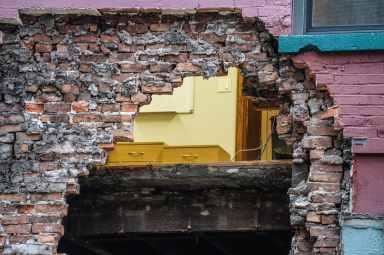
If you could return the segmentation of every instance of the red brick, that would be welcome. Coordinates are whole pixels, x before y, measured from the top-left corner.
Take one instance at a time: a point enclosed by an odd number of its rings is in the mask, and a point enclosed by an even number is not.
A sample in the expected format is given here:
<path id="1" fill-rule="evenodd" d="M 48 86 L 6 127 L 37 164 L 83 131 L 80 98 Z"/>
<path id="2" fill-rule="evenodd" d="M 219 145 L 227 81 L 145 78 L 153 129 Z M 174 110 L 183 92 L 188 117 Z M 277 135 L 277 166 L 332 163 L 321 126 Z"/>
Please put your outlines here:
<path id="1" fill-rule="evenodd" d="M 312 191 L 318 191 L 333 192 L 340 192 L 340 184 L 327 183 L 317 182 L 310 182 L 308 183 L 311 188 Z"/>
<path id="2" fill-rule="evenodd" d="M 36 34 L 31 37 L 32 41 L 40 43 L 52 43 L 52 39 L 48 36 L 44 34 Z"/>
<path id="3" fill-rule="evenodd" d="M 16 202 L 25 201 L 27 197 L 25 196 L 27 195 L 21 194 L 0 194 L 0 201 L 9 201 Z"/>
<path id="4" fill-rule="evenodd" d="M 82 114 L 81 113 L 73 116 L 73 121 L 74 123 L 89 122 L 99 122 L 103 120 L 99 114 L 94 114 L 90 113 Z"/>
<path id="5" fill-rule="evenodd" d="M 17 225 L 4 225 L 5 232 L 11 234 L 27 234 L 31 233 L 31 224 L 19 224 Z"/>
<path id="6" fill-rule="evenodd" d="M 80 57 L 80 61 L 83 63 L 96 62 L 100 63 L 104 62 L 109 58 L 106 55 L 102 54 L 89 54 L 87 55 L 81 55 Z"/>
<path id="7" fill-rule="evenodd" d="M 201 67 L 196 66 L 191 63 L 180 63 L 176 65 L 176 70 L 182 72 L 186 72 L 199 73 L 201 69 L 199 68 Z"/>
<path id="8" fill-rule="evenodd" d="M 154 32 L 164 32 L 169 30 L 170 24 L 164 23 L 158 23 L 156 24 L 151 24 L 150 26 L 150 30 Z"/>
<path id="9" fill-rule="evenodd" d="M 310 235 L 314 237 L 325 236 L 329 237 L 330 238 L 338 238 L 339 236 L 339 230 L 335 228 L 331 227 L 323 226 L 319 225 L 321 226 L 314 226 L 310 227 Z"/>
<path id="10" fill-rule="evenodd" d="M 154 64 L 150 66 L 150 72 L 171 72 L 174 67 L 174 64 L 164 63 L 157 63 L 159 64 Z"/>
<path id="11" fill-rule="evenodd" d="M 308 126 L 307 128 L 307 132 L 309 135 L 316 136 L 337 136 L 339 132 L 339 131 L 334 128 L 335 127 L 330 127 L 312 126 Z"/>
<path id="12" fill-rule="evenodd" d="M 34 205 L 28 204 L 24 204 L 22 205 L 18 205 L 18 213 L 23 214 L 30 214 L 32 213 L 34 209 Z"/>
<path id="13" fill-rule="evenodd" d="M 186 53 L 180 53 L 177 55 L 167 55 L 163 57 L 164 62 L 183 63 L 187 62 L 189 59 L 189 55 Z"/>
<path id="14" fill-rule="evenodd" d="M 118 37 L 115 35 L 100 35 L 100 40 L 103 42 L 114 43 L 118 43 L 120 42 Z"/>
<path id="15" fill-rule="evenodd" d="M 50 44 L 39 43 L 35 45 L 35 48 L 37 52 L 44 53 L 50 53 L 52 50 L 52 45 Z"/>
<path id="16" fill-rule="evenodd" d="M 137 63 L 127 63 L 121 62 L 120 64 L 120 68 L 121 72 L 126 73 L 139 73 L 145 71 L 147 69 L 147 65 L 145 65 Z"/>
<path id="17" fill-rule="evenodd" d="M 313 162 L 310 167 L 310 171 L 328 172 L 340 172 L 340 174 L 343 170 L 342 165 L 338 165 L 321 163 L 320 161 L 315 161 L 317 162 Z"/>
<path id="18" fill-rule="evenodd" d="M 321 216 L 317 214 L 314 212 L 309 212 L 306 217 L 307 222 L 320 223 L 321 221 Z"/>
<path id="19" fill-rule="evenodd" d="M 337 215 L 321 215 L 321 223 L 324 225 L 337 224 L 338 220 Z"/>
<path id="20" fill-rule="evenodd" d="M 147 24 L 139 23 L 134 24 L 128 25 L 125 29 L 128 31 L 126 32 L 133 33 L 142 34 L 148 32 L 149 30 L 149 28 Z"/>
<path id="21" fill-rule="evenodd" d="M 117 141 L 133 141 L 133 139 L 132 132 L 130 131 L 125 130 L 121 129 L 115 129 L 117 130 L 113 130 L 112 132 L 114 139 L 115 143 Z"/>
<path id="22" fill-rule="evenodd" d="M 131 97 L 131 99 L 132 103 L 140 105 L 147 104 L 150 102 L 150 98 L 151 99 L 149 95 L 144 94 L 140 92 L 138 93 L 137 93 Z"/>
<path id="23" fill-rule="evenodd" d="M 142 86 L 142 91 L 143 93 L 154 94 L 172 94 L 173 88 L 171 84 L 157 85 L 147 85 L 147 84 Z"/>
<path id="24" fill-rule="evenodd" d="M 23 215 L 3 215 L 1 219 L 3 225 L 12 225 L 23 224 L 27 224 L 28 222 L 27 217 L 24 213 Z"/>
<path id="25" fill-rule="evenodd" d="M 310 171 L 309 178 L 310 181 L 317 182 L 337 183 L 341 183 L 340 182 L 342 178 L 342 173 L 334 172 L 328 172 L 314 171 Z"/>
<path id="26" fill-rule="evenodd" d="M 68 210 L 66 205 L 56 204 L 38 204 L 37 206 L 36 204 L 34 209 L 36 213 L 48 214 L 67 215 L 67 210 Z"/>
<path id="27" fill-rule="evenodd" d="M 81 63 L 79 69 L 80 72 L 87 73 L 91 72 L 91 66 L 93 66 L 89 63 Z"/>
<path id="28" fill-rule="evenodd" d="M 75 112 L 88 112 L 89 108 L 87 107 L 89 107 L 89 103 L 85 101 L 77 101 L 72 103 L 72 110 Z"/>
<path id="29" fill-rule="evenodd" d="M 75 95 L 79 94 L 79 87 L 75 85 L 69 84 L 64 84 L 61 88 L 61 92 L 65 94 L 75 94 Z"/>
<path id="30" fill-rule="evenodd" d="M 331 148 L 333 144 L 332 142 L 332 138 L 331 137 L 323 136 L 308 136 L 303 138 L 303 146 L 304 148 L 313 149 L 324 149 Z"/>
<path id="31" fill-rule="evenodd" d="M 138 110 L 138 106 L 137 104 L 127 103 L 122 103 L 121 106 L 121 111 L 124 112 L 131 112 L 136 113 Z"/>
<path id="32" fill-rule="evenodd" d="M 60 193 L 50 193 L 46 194 L 31 194 L 31 198 L 29 198 L 33 201 L 53 201 L 62 200 L 64 199 L 62 194 Z"/>
<path id="33" fill-rule="evenodd" d="M 54 234 L 50 234 L 42 233 L 38 235 L 37 234 L 37 238 L 38 242 L 46 244 L 56 244 L 56 243 L 59 239 L 59 235 Z"/>
<path id="34" fill-rule="evenodd" d="M 339 204 L 341 201 L 341 197 L 340 193 L 329 193 L 319 192 L 315 192 L 310 195 L 311 202 L 316 203 L 330 203 Z"/>
<path id="35" fill-rule="evenodd" d="M 88 50 L 92 52 L 93 53 L 99 53 L 101 52 L 100 47 L 98 44 L 94 43 L 89 43 L 88 46 Z"/>
<path id="36" fill-rule="evenodd" d="M 70 112 L 71 110 L 71 104 L 63 103 L 49 103 L 44 105 L 44 111 L 47 112 L 53 113 L 57 112 L 62 113 Z"/>
<path id="37" fill-rule="evenodd" d="M 34 234 L 41 233 L 58 233 L 62 235 L 64 234 L 64 226 L 60 224 L 50 223 L 36 223 L 32 225 L 32 233 L 36 233 Z"/>
<path id="38" fill-rule="evenodd" d="M 41 121 L 47 123 L 65 123 L 69 122 L 69 116 L 66 114 L 49 114 L 51 115 L 46 114 L 45 115 L 41 115 L 40 118 Z"/>
<path id="39" fill-rule="evenodd" d="M 119 46 L 118 51 L 121 52 L 125 52 L 132 53 L 142 50 L 144 50 L 144 46 L 133 45 L 119 44 Z"/>
<path id="40" fill-rule="evenodd" d="M 79 43 L 94 43 L 98 41 L 98 37 L 95 35 L 80 35 L 82 36 L 78 36 L 74 38 L 74 42 Z"/>
<path id="41" fill-rule="evenodd" d="M 97 106 L 97 111 L 102 112 L 120 112 L 120 104 L 101 104 Z"/>
<path id="42" fill-rule="evenodd" d="M 15 125 L 7 125 L 1 126 L 0 130 L 0 134 L 3 134 L 13 132 L 19 132 L 24 130 L 22 124 L 19 124 Z"/>
<path id="43" fill-rule="evenodd" d="M 26 102 L 25 105 L 25 109 L 27 112 L 42 113 L 44 110 L 44 104 L 40 103 L 32 102 Z"/>

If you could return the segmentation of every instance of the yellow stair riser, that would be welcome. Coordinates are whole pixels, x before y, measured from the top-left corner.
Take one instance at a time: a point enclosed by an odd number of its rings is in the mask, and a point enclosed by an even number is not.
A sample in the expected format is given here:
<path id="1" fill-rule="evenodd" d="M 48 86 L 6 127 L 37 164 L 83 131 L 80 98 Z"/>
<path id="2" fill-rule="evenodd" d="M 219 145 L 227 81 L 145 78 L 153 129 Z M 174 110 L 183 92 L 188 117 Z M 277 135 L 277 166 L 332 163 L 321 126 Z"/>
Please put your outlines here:
<path id="1" fill-rule="evenodd" d="M 162 143 L 142 143 L 138 144 L 134 143 L 116 143 L 114 150 L 109 153 L 107 165 L 137 165 L 154 164 L 185 163 L 209 163 L 230 161 L 230 155 L 218 146 L 166 146 Z"/>
<path id="2" fill-rule="evenodd" d="M 161 143 L 135 144 L 131 143 L 123 144 L 125 143 L 116 143 L 114 150 L 109 153 L 108 158 L 108 163 L 120 163 L 124 162 L 131 163 L 136 162 L 140 163 L 141 162 L 145 163 L 156 162 L 161 162 L 161 154 L 165 145 Z"/>
<path id="3" fill-rule="evenodd" d="M 185 146 L 170 146 L 164 148 L 162 155 L 162 162 L 165 163 L 209 163 L 229 161 L 231 156 L 227 153 L 222 149 L 218 146 L 200 147 L 195 146 L 191 147 Z"/>

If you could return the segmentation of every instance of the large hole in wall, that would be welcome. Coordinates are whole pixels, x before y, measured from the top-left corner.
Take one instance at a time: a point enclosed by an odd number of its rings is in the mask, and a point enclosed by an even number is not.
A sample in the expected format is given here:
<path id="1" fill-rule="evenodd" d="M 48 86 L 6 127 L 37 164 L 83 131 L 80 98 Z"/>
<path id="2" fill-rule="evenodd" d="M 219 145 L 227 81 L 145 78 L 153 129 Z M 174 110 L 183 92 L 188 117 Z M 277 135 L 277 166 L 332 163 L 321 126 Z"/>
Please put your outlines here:
<path id="1" fill-rule="evenodd" d="M 266 106 L 259 106 L 256 98 L 251 95 L 245 95 L 243 83 L 244 78 L 239 69 L 230 67 L 227 75 L 213 77 L 206 79 L 201 76 L 189 77 L 184 78 L 182 85 L 174 89 L 172 95 L 152 95 L 151 104 L 140 107 L 139 112 L 134 121 L 133 142 L 118 142 L 108 156 L 107 166 L 192 163 L 210 163 L 243 161 L 291 159 L 291 149 L 284 141 L 280 140 L 275 130 L 277 117 L 280 109 L 278 105 Z"/>
<path id="2" fill-rule="evenodd" d="M 277 101 L 277 86 L 278 72 L 272 37 L 257 18 L 245 22 L 239 14 L 209 12 L 190 17 L 152 14 L 82 18 L 59 17 L 54 22 L 50 16 L 42 18 L 43 24 L 35 17 L 31 18 L 31 28 L 44 28 L 41 33 L 48 33 L 48 37 L 26 35 L 24 41 L 29 43 L 35 61 L 55 74 L 52 80 L 36 79 L 36 84 L 29 84 L 26 93 L 26 111 L 32 123 L 39 123 L 48 131 L 56 134 L 56 130 L 63 127 L 65 133 L 61 139 L 53 139 L 45 151 L 42 147 L 39 157 L 41 161 L 59 161 L 72 175 L 69 181 L 77 182 L 78 173 L 86 173 L 84 166 L 88 163 L 102 162 L 102 154 L 98 149 L 99 143 L 109 143 L 112 133 L 119 138 L 130 140 L 131 122 L 136 110 L 125 106 L 135 106 L 146 104 L 151 95 L 162 93 L 168 94 L 192 87 L 187 84 L 181 85 L 181 81 L 194 84 L 192 106 L 176 104 L 177 108 L 161 110 L 171 120 L 178 114 L 194 114 L 199 100 L 207 96 L 194 94 L 196 87 L 212 88 L 213 93 L 219 95 L 231 95 L 231 101 L 220 99 L 212 100 L 202 108 L 207 112 L 216 106 L 224 115 L 211 115 L 203 123 L 203 127 L 198 127 L 199 121 L 192 124 L 193 135 L 183 131 L 177 142 L 186 138 L 194 140 L 219 136 L 221 141 L 183 142 L 179 144 L 160 139 L 144 141 L 148 136 L 143 133 L 141 142 L 157 143 L 150 147 L 137 147 L 116 155 L 117 161 L 111 162 L 113 152 L 118 152 L 118 142 L 109 154 L 109 163 L 117 163 L 118 167 L 145 165 L 145 169 L 124 169 L 133 173 L 144 172 L 153 176 L 155 163 L 185 163 L 187 171 L 212 174 L 213 165 L 208 167 L 206 172 L 199 169 L 188 169 L 195 163 L 229 162 L 225 174 L 232 182 L 225 187 L 215 188 L 216 176 L 212 185 L 196 190 L 175 191 L 172 181 L 159 189 L 142 185 L 132 193 L 115 188 L 123 179 L 112 176 L 112 181 L 103 187 L 112 193 L 102 195 L 101 189 L 92 193 L 91 201 L 83 200 L 89 196 L 81 183 L 79 196 L 69 200 L 69 213 L 65 225 L 65 236 L 61 239 L 60 252 L 71 254 L 86 254 L 85 250 L 77 253 L 76 247 L 85 248 L 92 254 L 120 254 L 128 242 L 131 248 L 148 249 L 138 244 L 143 238 L 151 244 L 151 237 L 168 240 L 174 243 L 179 239 L 186 240 L 183 249 L 194 246 L 193 251 L 200 249 L 202 253 L 226 252 L 242 254 L 242 248 L 257 242 L 263 250 L 266 243 L 276 249 L 276 254 L 288 254 L 290 242 L 290 233 L 287 187 L 281 188 L 276 180 L 267 183 L 268 189 L 261 189 L 255 179 L 244 177 L 244 171 L 233 166 L 238 161 L 249 160 L 290 158 L 290 150 L 274 151 L 273 139 L 274 121 L 279 104 L 268 104 L 269 99 Z M 200 147 L 197 154 L 182 150 L 179 155 L 183 161 L 170 159 L 163 162 L 155 155 L 166 146 Z M 250 98 L 242 98 L 241 77 L 238 69 L 230 69 L 227 77 L 216 77 L 227 72 L 229 66 L 237 66 L 244 76 L 244 82 L 257 98 L 269 98 L 262 108 Z M 145 128 L 140 128 L 140 122 L 150 122 L 158 118 L 153 111 L 141 107 L 136 123 L 136 132 L 144 132 Z M 74 225 L 81 231 L 94 228 L 103 230 L 112 228 L 111 232 L 72 237 Z M 233 189 L 236 177 L 244 178 L 250 187 Z M 170 246 L 162 242 L 158 244 L 171 254 L 178 254 Z M 229 116 L 230 131 L 223 129 L 221 122 Z M 132 198 L 126 209 L 117 197 Z M 212 149 L 200 155 L 203 146 L 216 146 L 212 157 Z M 101 243 L 105 239 L 115 239 L 116 245 Z M 208 79 L 184 77 L 201 75 L 214 78 Z M 192 183 L 183 183 L 178 185 L 190 189 Z M 70 183 L 74 189 L 66 193 L 76 193 L 76 184 Z M 251 162 L 245 168 L 255 172 L 253 166 Z M 193 183 L 201 186 L 200 178 L 195 178 Z M 150 215 L 154 215 L 150 224 L 145 222 Z M 150 178 L 144 181 L 152 184 L 157 182 Z M 231 239 L 236 249 L 227 246 Z M 250 240 L 241 245 L 239 239 Z M 159 131 L 149 129 L 149 133 L 155 134 Z M 156 111 L 165 105 L 160 103 Z M 51 139 L 43 136 L 43 142 Z M 133 159 L 127 164 L 126 157 Z M 283 174 L 276 174 L 275 179 L 279 178 Z M 199 160 L 207 155 L 208 160 Z M 82 221 L 73 223 L 74 218 Z M 177 228 L 177 221 L 183 226 Z M 230 141 L 231 146 L 224 145 Z M 153 205 L 146 203 L 151 200 Z"/>

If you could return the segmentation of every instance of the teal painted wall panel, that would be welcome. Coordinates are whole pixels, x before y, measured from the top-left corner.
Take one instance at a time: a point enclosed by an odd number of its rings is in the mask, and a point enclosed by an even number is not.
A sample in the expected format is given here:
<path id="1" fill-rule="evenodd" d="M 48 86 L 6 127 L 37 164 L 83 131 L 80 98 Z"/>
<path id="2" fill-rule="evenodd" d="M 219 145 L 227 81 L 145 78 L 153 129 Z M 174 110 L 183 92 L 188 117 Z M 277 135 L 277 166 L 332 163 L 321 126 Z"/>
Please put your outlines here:
<path id="1" fill-rule="evenodd" d="M 352 219 L 354 220 L 345 221 L 342 227 L 342 242 L 344 255 L 384 255 L 384 220 L 380 220 Z"/>
<path id="2" fill-rule="evenodd" d="M 298 53 L 303 50 L 308 49 L 316 49 L 321 52 L 348 52 L 361 51 L 384 50 L 384 32 L 368 32 L 364 33 L 350 33 L 328 34 L 304 35 L 297 35 L 279 36 L 279 53 Z"/>

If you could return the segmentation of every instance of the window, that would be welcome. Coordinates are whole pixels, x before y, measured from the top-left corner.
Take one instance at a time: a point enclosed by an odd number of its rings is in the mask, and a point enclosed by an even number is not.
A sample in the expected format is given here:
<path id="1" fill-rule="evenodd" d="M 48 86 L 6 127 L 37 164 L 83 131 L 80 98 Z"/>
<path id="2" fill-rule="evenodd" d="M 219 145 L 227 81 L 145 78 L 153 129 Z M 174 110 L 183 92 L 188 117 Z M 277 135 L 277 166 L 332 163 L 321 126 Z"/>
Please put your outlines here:
<path id="1" fill-rule="evenodd" d="M 384 0 L 299 0 L 294 0 L 294 33 L 297 34 L 313 33 L 330 32 L 363 31 L 384 30 Z"/>

